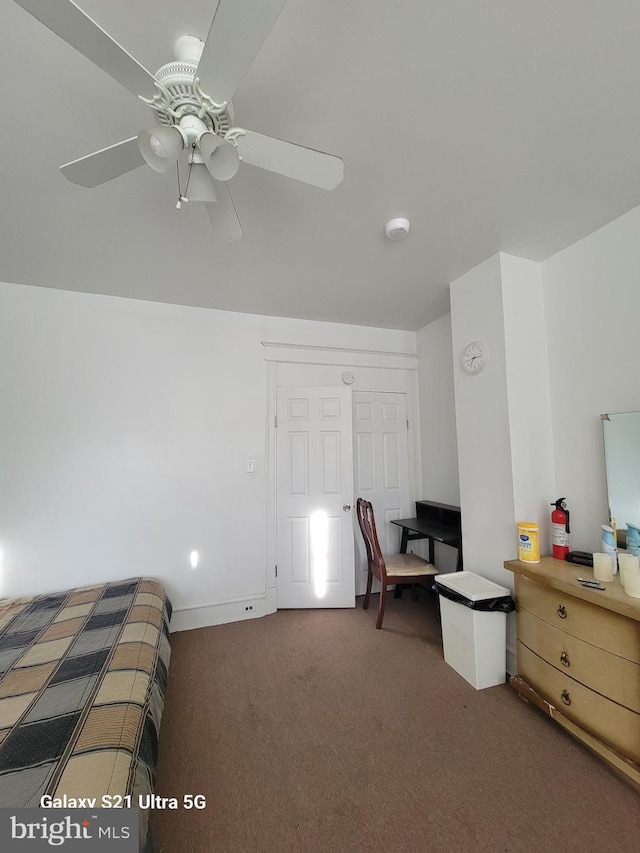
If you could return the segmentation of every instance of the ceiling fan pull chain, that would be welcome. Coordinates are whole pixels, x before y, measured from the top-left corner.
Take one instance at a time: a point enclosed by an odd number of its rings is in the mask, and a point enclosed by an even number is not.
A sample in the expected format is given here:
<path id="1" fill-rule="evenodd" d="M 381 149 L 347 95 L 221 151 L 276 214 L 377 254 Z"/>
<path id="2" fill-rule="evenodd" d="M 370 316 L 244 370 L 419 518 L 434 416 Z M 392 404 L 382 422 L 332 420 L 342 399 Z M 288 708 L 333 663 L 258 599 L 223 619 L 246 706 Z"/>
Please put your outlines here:
<path id="1" fill-rule="evenodd" d="M 180 210 L 182 206 L 182 202 L 183 196 L 181 192 L 180 185 L 179 163 L 176 159 L 176 169 L 178 192 L 178 199 L 176 203 L 176 210 Z"/>
<path id="2" fill-rule="evenodd" d="M 178 199 L 176 205 L 176 210 L 181 210 L 182 202 L 187 203 L 189 200 L 187 196 L 187 192 L 190 178 L 191 174 L 192 163 L 190 161 L 188 172 L 186 186 L 183 194 L 180 188 L 180 183 L 179 164 L 177 160 L 176 163 L 177 180 L 178 188 Z"/>
<path id="3" fill-rule="evenodd" d="M 180 206 L 176 208 L 180 210 L 181 206 L 181 202 L 188 202 L 188 191 L 193 163 L 192 157 L 190 157 L 189 160 L 187 178 L 185 188 L 183 194 L 179 196 L 178 204 L 180 204 Z M 196 147 L 196 143 L 192 143 L 192 150 L 195 151 Z"/>

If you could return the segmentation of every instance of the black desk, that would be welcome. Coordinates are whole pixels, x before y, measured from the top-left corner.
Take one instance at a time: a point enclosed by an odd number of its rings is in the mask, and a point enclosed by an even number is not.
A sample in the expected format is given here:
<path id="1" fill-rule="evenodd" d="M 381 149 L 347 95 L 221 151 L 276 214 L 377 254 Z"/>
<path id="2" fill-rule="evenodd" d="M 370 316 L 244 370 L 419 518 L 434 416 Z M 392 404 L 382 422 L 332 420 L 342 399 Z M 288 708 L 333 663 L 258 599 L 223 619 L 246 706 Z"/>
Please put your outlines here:
<path id="1" fill-rule="evenodd" d="M 440 503 L 428 501 L 416 501 L 416 517 L 391 521 L 402 528 L 402 534 L 400 552 L 406 553 L 408 541 L 427 538 L 429 542 L 429 562 L 433 564 L 435 557 L 435 540 L 457 549 L 456 571 L 461 571 L 463 567 L 461 523 L 460 508 Z"/>

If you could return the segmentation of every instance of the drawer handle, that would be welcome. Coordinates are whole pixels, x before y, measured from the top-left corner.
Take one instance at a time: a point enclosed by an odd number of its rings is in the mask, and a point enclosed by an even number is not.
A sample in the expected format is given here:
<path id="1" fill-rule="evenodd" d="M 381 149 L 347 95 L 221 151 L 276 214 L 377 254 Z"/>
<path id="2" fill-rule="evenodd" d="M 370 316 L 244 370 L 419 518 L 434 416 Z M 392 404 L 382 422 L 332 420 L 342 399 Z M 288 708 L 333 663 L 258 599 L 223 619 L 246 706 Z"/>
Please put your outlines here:
<path id="1" fill-rule="evenodd" d="M 571 700 L 569 692 L 566 689 L 562 691 L 561 698 L 563 702 L 567 706 L 571 704 Z"/>
<path id="2" fill-rule="evenodd" d="M 557 612 L 558 616 L 562 619 L 568 618 L 567 617 L 567 612 L 565 607 L 563 603 L 558 606 Z"/>
<path id="3" fill-rule="evenodd" d="M 560 661 L 563 665 L 564 666 L 568 668 L 570 667 L 570 661 L 568 655 L 566 651 L 565 652 L 564 650 L 560 656 Z"/>

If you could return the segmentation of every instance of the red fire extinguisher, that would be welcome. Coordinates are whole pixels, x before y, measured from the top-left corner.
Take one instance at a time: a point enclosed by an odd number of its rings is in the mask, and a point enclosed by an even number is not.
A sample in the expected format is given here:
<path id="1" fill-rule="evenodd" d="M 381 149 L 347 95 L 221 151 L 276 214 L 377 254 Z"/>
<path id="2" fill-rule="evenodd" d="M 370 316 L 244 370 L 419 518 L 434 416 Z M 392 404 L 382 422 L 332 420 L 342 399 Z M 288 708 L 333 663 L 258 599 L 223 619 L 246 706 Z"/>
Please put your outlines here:
<path id="1" fill-rule="evenodd" d="M 560 498 L 550 505 L 556 507 L 551 514 L 551 536 L 553 557 L 561 560 L 565 560 L 569 551 L 569 512 L 564 498 Z"/>

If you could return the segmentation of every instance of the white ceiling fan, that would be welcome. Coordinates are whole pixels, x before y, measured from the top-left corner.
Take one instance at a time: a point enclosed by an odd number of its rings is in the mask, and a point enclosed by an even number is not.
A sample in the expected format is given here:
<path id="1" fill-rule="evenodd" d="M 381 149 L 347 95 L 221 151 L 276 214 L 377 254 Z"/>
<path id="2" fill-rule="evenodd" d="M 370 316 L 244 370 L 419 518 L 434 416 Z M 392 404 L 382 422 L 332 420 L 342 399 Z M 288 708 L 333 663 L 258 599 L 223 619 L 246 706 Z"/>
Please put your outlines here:
<path id="1" fill-rule="evenodd" d="M 157 124 L 133 137 L 61 166 L 61 171 L 69 181 L 87 187 L 96 186 L 147 163 L 156 172 L 166 172 L 185 151 L 188 167 L 185 188 L 178 188 L 178 208 L 187 200 L 204 202 L 216 234 L 226 243 L 241 239 L 243 233 L 227 183 L 237 173 L 240 161 L 329 190 L 334 189 L 344 177 L 344 162 L 338 157 L 235 126 L 232 98 L 285 5 L 286 0 L 218 0 L 206 42 L 187 34 L 176 42 L 176 59 L 151 74 L 71 0 L 15 0 L 16 3 L 152 108 Z"/>

